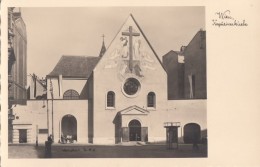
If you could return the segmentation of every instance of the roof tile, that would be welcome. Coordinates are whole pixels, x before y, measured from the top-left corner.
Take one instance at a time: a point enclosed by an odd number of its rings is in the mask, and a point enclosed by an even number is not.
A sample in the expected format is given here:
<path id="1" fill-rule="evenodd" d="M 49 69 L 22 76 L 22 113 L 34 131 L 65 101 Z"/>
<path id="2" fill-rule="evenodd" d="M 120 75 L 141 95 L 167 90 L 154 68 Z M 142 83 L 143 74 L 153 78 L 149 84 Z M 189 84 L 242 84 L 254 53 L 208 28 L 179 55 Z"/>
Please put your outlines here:
<path id="1" fill-rule="evenodd" d="M 56 76 L 61 75 L 64 77 L 70 77 L 85 78 L 89 78 L 93 70 L 100 59 L 100 57 L 96 57 L 88 56 L 89 57 L 83 56 L 69 56 L 65 55 L 61 57 L 61 58 L 54 68 L 52 72 L 50 72 L 48 76 Z"/>

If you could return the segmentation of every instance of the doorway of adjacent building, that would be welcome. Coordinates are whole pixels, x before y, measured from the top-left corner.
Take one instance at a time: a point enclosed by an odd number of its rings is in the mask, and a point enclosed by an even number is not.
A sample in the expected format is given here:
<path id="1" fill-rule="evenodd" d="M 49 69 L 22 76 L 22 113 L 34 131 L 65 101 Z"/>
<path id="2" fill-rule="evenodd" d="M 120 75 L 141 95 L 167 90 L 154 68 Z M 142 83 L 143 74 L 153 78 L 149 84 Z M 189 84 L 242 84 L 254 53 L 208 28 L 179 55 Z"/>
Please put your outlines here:
<path id="1" fill-rule="evenodd" d="M 134 120 L 130 121 L 128 127 L 129 125 L 129 141 L 141 141 L 141 123 L 137 120 Z"/>
<path id="2" fill-rule="evenodd" d="M 64 139 L 64 141 L 73 143 L 71 142 L 77 141 L 77 122 L 76 118 L 72 115 L 65 115 L 62 119 L 61 123 L 61 127 L 62 137 L 60 138 Z"/>
<path id="3" fill-rule="evenodd" d="M 196 143 L 200 142 L 201 138 L 201 129 L 199 124 L 195 123 L 189 123 L 185 125 L 184 128 L 184 143 L 192 143 L 196 142 Z"/>
<path id="4" fill-rule="evenodd" d="M 19 129 L 19 143 L 27 143 L 27 129 Z"/>

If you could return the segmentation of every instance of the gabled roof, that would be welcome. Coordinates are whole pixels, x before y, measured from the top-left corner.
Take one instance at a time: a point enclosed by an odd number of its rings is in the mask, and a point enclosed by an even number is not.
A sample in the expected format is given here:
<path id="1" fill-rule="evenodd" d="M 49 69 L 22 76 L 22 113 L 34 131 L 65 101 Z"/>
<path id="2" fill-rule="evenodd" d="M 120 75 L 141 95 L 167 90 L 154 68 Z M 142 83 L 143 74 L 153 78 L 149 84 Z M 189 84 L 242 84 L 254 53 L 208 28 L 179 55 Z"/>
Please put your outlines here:
<path id="1" fill-rule="evenodd" d="M 107 49 L 104 55 L 108 52 L 114 42 L 119 35 L 124 26 L 129 20 L 132 20 L 134 24 L 142 35 L 142 36 L 147 44 L 148 44 L 149 50 L 150 48 L 152 52 L 155 56 L 155 57 L 161 66 L 164 71 L 166 72 L 166 71 L 160 59 L 155 51 L 147 38 L 139 25 L 132 14 L 130 12 L 130 14 L 121 27 L 118 32 L 115 36 L 111 43 L 109 44 Z M 99 65 L 97 65 L 94 70 L 95 72 L 95 69 L 99 67 Z M 97 64 L 101 64 L 102 61 L 101 61 Z"/>
<path id="2" fill-rule="evenodd" d="M 93 70 L 100 59 L 99 57 L 95 57 L 89 56 L 88 57 L 84 56 L 65 56 L 65 55 L 61 57 L 61 58 L 52 71 L 52 72 L 49 73 L 48 76 L 57 76 L 62 75 L 63 77 L 72 78 L 89 78 Z"/>
<path id="3" fill-rule="evenodd" d="M 149 114 L 149 111 L 146 110 L 135 105 L 131 106 L 120 111 L 118 113 L 122 115 L 145 115 Z"/>
<path id="4" fill-rule="evenodd" d="M 147 38 L 139 25 L 132 14 L 130 14 L 131 17 L 139 29 L 146 41 L 150 47 L 158 61 L 161 65 L 161 66 L 164 70 L 166 73 L 166 70 L 163 65 L 160 59 L 155 51 Z"/>

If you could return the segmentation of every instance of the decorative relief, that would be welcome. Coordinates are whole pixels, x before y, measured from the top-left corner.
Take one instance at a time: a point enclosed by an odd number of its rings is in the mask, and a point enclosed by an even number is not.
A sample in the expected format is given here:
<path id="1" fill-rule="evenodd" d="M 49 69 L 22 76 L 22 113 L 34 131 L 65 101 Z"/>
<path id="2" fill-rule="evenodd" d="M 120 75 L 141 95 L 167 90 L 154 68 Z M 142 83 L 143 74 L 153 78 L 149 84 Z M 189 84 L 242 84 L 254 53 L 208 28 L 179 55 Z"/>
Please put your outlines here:
<path id="1" fill-rule="evenodd" d="M 130 77 L 136 77 L 140 79 L 141 79 L 146 76 L 145 75 L 146 70 L 155 70 L 154 64 L 154 60 L 153 59 L 147 50 L 148 48 L 144 47 L 144 42 L 145 42 L 144 38 L 141 38 L 141 34 L 139 33 L 130 26 L 129 26 L 127 30 L 126 30 L 121 33 L 121 37 L 116 41 L 114 41 L 118 43 L 115 48 L 111 53 L 108 58 L 107 63 L 104 68 L 109 69 L 113 68 L 117 68 L 118 73 L 118 77 L 122 80 L 123 80 Z"/>

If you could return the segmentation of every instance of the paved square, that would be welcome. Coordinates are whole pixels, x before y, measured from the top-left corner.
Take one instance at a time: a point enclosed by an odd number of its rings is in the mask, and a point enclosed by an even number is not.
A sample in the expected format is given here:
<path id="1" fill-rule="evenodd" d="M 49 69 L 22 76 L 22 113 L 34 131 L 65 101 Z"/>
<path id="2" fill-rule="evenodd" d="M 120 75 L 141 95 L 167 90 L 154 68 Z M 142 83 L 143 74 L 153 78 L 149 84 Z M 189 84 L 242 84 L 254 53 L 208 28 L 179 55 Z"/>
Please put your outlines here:
<path id="1" fill-rule="evenodd" d="M 52 158 L 185 158 L 192 157 L 197 158 L 195 157 L 207 158 L 207 145 L 199 145 L 199 150 L 193 150 L 192 144 L 180 144 L 178 150 L 170 150 L 166 148 L 166 145 L 132 145 L 134 146 L 118 145 L 109 146 L 103 145 L 80 145 L 70 144 L 72 145 L 66 144 L 53 144 L 52 147 Z M 9 158 L 45 158 L 45 149 L 44 145 L 40 145 L 37 147 L 34 145 L 9 145 Z"/>

